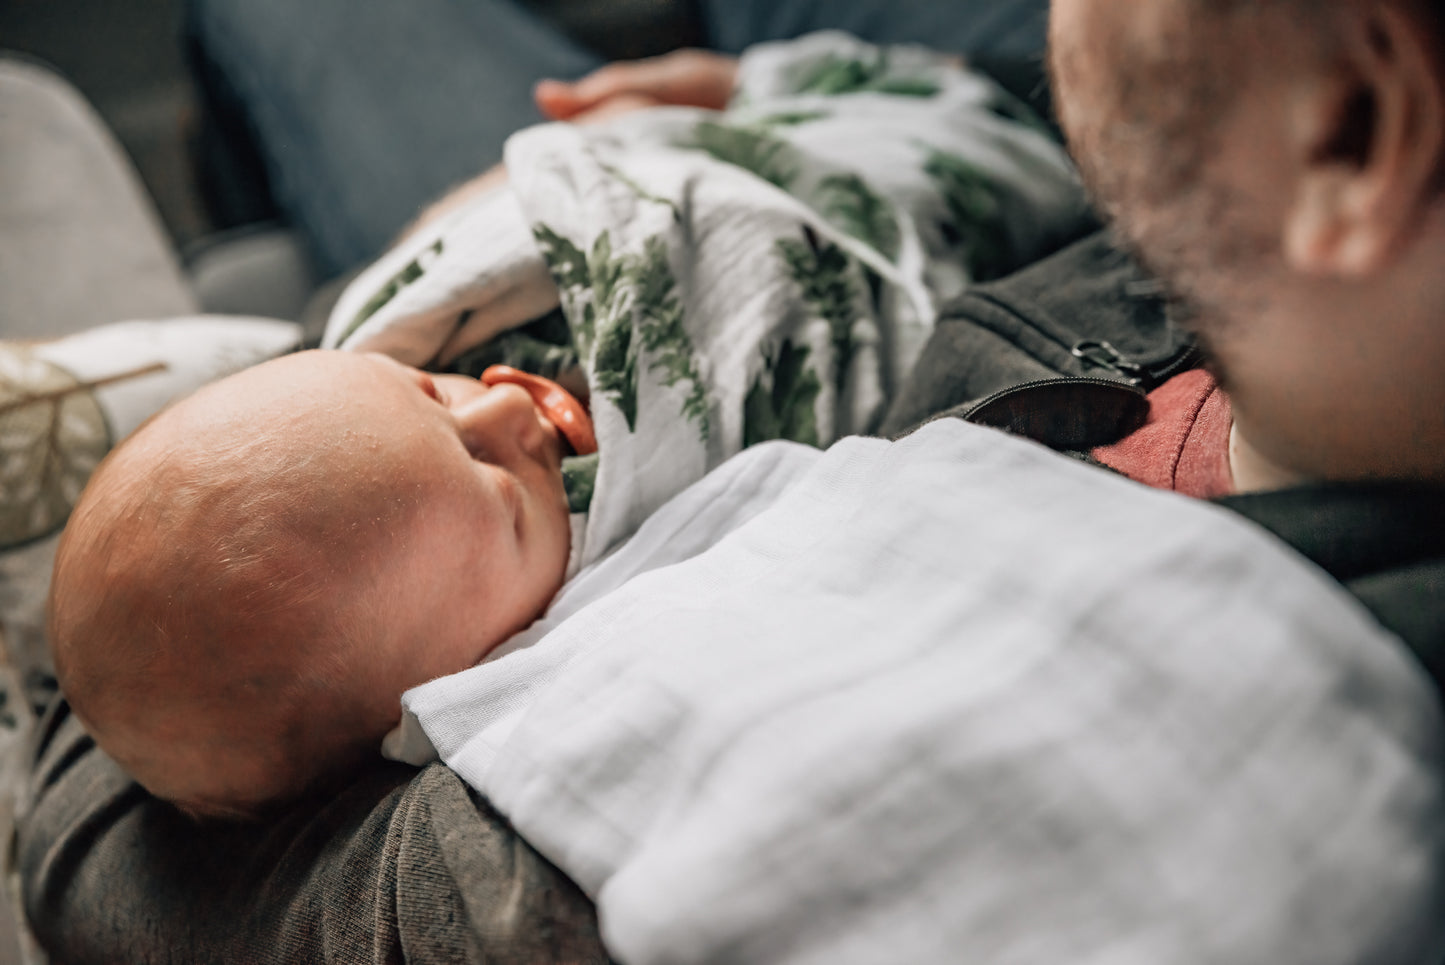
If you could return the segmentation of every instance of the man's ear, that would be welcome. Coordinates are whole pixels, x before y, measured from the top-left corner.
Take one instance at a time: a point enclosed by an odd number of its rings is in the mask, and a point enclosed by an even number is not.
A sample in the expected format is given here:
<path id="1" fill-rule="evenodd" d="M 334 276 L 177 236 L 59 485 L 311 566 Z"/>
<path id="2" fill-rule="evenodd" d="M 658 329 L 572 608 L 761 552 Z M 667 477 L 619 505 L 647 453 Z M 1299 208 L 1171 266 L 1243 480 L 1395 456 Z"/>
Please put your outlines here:
<path id="1" fill-rule="evenodd" d="M 1418 230 L 1439 186 L 1440 173 L 1445 167 L 1445 86 L 1434 52 L 1434 34 L 1417 17 L 1393 2 L 1348 5 L 1338 15 L 1338 44 L 1320 68 L 1311 89 L 1294 103 L 1291 132 L 1300 157 L 1300 174 L 1284 228 L 1285 256 L 1291 266 L 1305 274 L 1346 278 L 1365 278 L 1383 269 Z"/>

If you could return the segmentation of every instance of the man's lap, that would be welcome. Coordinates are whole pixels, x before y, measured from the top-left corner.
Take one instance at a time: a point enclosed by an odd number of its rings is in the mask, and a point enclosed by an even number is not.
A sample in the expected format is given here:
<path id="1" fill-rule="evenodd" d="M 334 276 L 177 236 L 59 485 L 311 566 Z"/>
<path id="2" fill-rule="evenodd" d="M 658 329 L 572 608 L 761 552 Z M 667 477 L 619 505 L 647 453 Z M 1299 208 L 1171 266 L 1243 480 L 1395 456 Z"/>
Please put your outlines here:
<path id="1" fill-rule="evenodd" d="M 43 729 L 34 785 L 35 805 L 23 831 L 17 860 L 26 883 L 26 911 L 46 949 L 61 962 L 110 961 L 122 946 L 135 961 L 338 961 L 511 962 L 604 961 L 591 905 L 569 881 L 516 836 L 502 818 L 475 798 L 452 772 L 437 764 L 418 774 L 398 765 L 380 765 L 321 808 L 300 810 L 278 822 L 222 828 L 200 825 L 144 795 L 89 739 L 62 703 Z"/>
<path id="2" fill-rule="evenodd" d="M 545 76 L 582 74 L 601 62 L 506 0 L 386 2 L 292 3 L 287 0 L 195 0 L 191 25 L 204 53 L 234 89 L 259 140 L 279 203 L 313 239 L 327 269 L 340 270 L 378 253 L 427 201 L 500 160 L 502 142 L 512 131 L 543 119 L 532 104 L 531 85 Z"/>
<path id="3" fill-rule="evenodd" d="M 841 29 L 874 43 L 922 43 L 938 50 L 1029 57 L 1043 52 L 1047 0 L 853 0 L 705 0 L 701 4 L 709 44 L 719 50 L 736 53 L 755 43 L 789 38 L 820 29 Z"/>
<path id="4" fill-rule="evenodd" d="M 282 0 L 192 0 L 192 30 L 202 54 L 230 84 L 256 134 L 280 205 L 313 241 L 324 267 L 338 272 L 378 253 L 423 205 L 450 187 L 500 160 L 503 141 L 515 130 L 543 119 L 532 104 L 531 86 L 544 77 L 576 78 L 603 61 L 510 0 L 421 0 L 406 4 L 321 0 L 300 5 Z M 729 51 L 826 27 L 841 27 L 875 42 L 920 42 L 939 48 L 1030 56 L 1042 51 L 1045 0 L 976 0 L 943 4 L 927 0 L 792 0 L 784 2 L 710 0 L 701 10 L 710 46 Z"/>

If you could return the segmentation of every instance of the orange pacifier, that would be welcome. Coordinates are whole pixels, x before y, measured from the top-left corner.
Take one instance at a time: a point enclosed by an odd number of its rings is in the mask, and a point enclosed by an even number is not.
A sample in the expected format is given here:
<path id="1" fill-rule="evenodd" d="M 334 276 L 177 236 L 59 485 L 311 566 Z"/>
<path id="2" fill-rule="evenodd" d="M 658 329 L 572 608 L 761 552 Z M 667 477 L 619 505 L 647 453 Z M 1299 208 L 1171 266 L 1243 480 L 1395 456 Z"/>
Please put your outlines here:
<path id="1" fill-rule="evenodd" d="M 598 446 L 592 421 L 586 409 L 577 399 L 555 382 L 505 365 L 491 365 L 482 372 L 479 380 L 489 386 L 507 383 L 518 385 L 528 392 L 536 406 L 564 437 L 577 455 L 587 455 L 597 452 Z"/>

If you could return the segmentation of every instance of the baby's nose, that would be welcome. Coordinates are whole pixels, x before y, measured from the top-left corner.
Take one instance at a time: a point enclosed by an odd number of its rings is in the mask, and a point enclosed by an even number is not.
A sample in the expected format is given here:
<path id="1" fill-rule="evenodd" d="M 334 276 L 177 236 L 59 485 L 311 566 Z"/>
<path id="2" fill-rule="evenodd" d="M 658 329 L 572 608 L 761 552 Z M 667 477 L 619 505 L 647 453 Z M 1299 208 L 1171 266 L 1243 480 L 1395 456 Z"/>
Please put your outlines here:
<path id="1" fill-rule="evenodd" d="M 551 380 L 504 365 L 497 364 L 488 367 L 481 375 L 481 381 L 489 386 L 512 383 L 522 387 L 530 396 L 541 417 L 550 423 L 567 441 L 576 455 L 588 455 L 596 452 L 598 447 L 592 420 L 585 407 L 561 385 Z"/>
<path id="2" fill-rule="evenodd" d="M 530 395 L 519 386 L 506 384 L 488 387 L 478 383 L 479 390 L 456 403 L 452 411 L 463 442 L 474 457 L 491 461 L 505 462 L 508 456 L 519 453 L 536 454 L 544 450 L 548 442 L 546 431 Z"/>

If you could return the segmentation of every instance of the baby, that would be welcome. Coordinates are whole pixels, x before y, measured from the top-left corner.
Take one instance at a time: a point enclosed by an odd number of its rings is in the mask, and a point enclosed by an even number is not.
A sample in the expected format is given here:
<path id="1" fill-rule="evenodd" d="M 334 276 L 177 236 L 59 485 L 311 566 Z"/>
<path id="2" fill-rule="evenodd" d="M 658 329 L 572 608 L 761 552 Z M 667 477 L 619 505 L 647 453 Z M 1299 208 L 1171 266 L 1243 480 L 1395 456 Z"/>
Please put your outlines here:
<path id="1" fill-rule="evenodd" d="M 286 356 L 213 384 L 152 419 L 103 461 L 74 511 L 57 554 L 48 624 L 61 685 L 77 714 L 101 746 L 151 792 L 199 816 L 248 816 L 328 785 L 370 755 L 399 718 L 399 695 L 411 686 L 470 666 L 542 613 L 563 582 L 569 551 L 569 514 L 560 466 L 570 447 L 588 445 L 585 412 L 553 385 L 506 369 L 477 379 L 424 373 L 379 355 L 322 351 Z"/>

